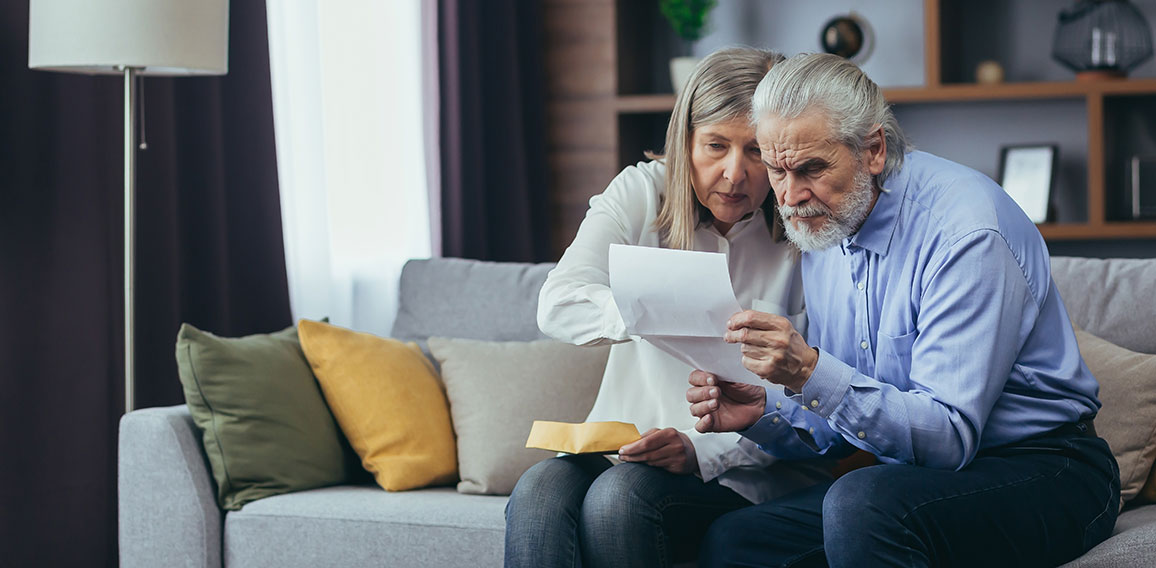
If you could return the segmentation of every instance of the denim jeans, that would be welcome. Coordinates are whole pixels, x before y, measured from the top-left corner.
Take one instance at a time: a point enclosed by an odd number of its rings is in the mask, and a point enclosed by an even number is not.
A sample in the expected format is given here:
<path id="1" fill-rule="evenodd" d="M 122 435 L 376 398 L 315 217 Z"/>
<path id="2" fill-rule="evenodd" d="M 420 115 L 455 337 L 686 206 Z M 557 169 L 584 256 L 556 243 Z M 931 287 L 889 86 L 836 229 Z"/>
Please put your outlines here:
<path id="1" fill-rule="evenodd" d="M 506 509 L 505 566 L 510 567 L 642 566 L 654 567 L 694 558 L 699 540 L 712 521 L 724 513 L 749 505 L 748 501 L 714 481 L 706 483 L 694 475 L 677 475 L 658 468 L 636 463 L 623 463 L 615 465 L 600 455 L 579 455 L 547 459 L 535 465 L 521 477 L 512 493 Z"/>
<path id="2" fill-rule="evenodd" d="M 700 566 L 1055 566 L 1074 559 L 1112 534 L 1119 505 L 1119 469 L 1105 441 L 1090 435 L 1048 435 L 983 452 L 959 472 L 908 465 L 879 465 L 856 470 L 831 483 L 822 483 L 775 500 L 724 515 L 711 526 L 700 550 Z"/>

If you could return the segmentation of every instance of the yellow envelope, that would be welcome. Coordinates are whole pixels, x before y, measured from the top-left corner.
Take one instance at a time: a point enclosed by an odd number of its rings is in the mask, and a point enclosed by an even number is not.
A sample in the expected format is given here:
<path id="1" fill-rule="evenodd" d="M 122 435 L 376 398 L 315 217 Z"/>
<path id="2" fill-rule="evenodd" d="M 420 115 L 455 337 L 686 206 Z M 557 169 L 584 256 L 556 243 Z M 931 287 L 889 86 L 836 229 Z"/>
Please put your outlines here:
<path id="1" fill-rule="evenodd" d="M 572 454 L 589 453 L 616 453 L 621 446 L 635 441 L 641 438 L 635 425 L 621 422 L 594 422 L 577 424 L 535 420 L 526 443 L 526 448 L 535 448 Z"/>

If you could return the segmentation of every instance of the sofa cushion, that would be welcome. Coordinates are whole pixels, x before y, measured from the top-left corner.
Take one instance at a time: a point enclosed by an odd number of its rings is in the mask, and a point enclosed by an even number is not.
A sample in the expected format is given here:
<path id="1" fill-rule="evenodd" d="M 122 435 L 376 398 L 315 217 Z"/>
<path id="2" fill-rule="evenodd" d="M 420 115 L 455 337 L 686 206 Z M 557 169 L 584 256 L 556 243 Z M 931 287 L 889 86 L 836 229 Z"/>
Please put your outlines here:
<path id="1" fill-rule="evenodd" d="M 1129 509 L 1120 513 L 1111 537 L 1096 546 L 1079 558 L 1062 566 L 1061 568 L 1134 568 L 1144 566 L 1153 566 L 1152 562 L 1156 555 L 1156 504 Z"/>
<path id="2" fill-rule="evenodd" d="M 427 354 L 426 340 L 432 336 L 450 337 L 497 341 L 528 341 L 547 338 L 538 328 L 536 317 L 538 293 L 553 264 L 533 264 L 494 262 L 446 258 L 409 260 L 404 267 L 399 281 L 399 307 L 391 335 L 400 340 L 417 342 Z"/>
<path id="3" fill-rule="evenodd" d="M 556 454 L 524 447 L 532 422 L 537 419 L 573 422 L 584 420 L 597 396 L 610 347 L 580 347 L 552 340 L 525 342 L 493 342 L 432 337 L 429 346 L 434 357 L 440 363 L 456 435 L 460 480 L 458 490 L 464 493 L 509 495 L 521 475 L 534 464 Z"/>
<path id="4" fill-rule="evenodd" d="M 1137 353 L 1117 346 L 1082 329 L 1076 329 L 1076 337 L 1085 362 L 1100 384 L 1099 397 L 1103 405 L 1096 419 L 1096 432 L 1108 442 L 1119 464 L 1121 485 L 1121 503 L 1127 502 L 1138 494 L 1148 478 L 1156 456 L 1156 355 Z"/>
<path id="5" fill-rule="evenodd" d="M 503 561 L 506 497 L 457 494 L 452 488 L 435 488 L 396 493 L 385 492 L 374 486 L 344 486 L 283 495 L 253 503 L 242 511 L 228 514 L 225 525 L 225 566 L 270 567 L 361 566 L 500 566 Z"/>
<path id="6" fill-rule="evenodd" d="M 290 328 L 274 334 L 263 334 L 237 338 L 222 338 L 184 323 L 178 333 L 176 351 L 179 374 L 190 413 L 203 434 L 203 441 L 217 487 L 218 503 L 225 510 L 235 510 L 254 500 L 283 493 L 342 483 L 349 477 L 341 436 L 300 347 L 296 329 Z"/>
<path id="7" fill-rule="evenodd" d="M 1073 323 L 1097 336 L 1127 349 L 1143 353 L 1156 353 L 1156 303 L 1151 296 L 1152 285 L 1156 280 L 1156 259 L 1103 259 L 1064 257 L 1052 257 L 1051 262 L 1053 277 Z"/>
<path id="8" fill-rule="evenodd" d="M 381 487 L 395 491 L 449 483 L 456 479 L 456 462 L 453 434 L 446 400 L 431 364 L 413 343 L 408 344 L 319 322 L 303 320 L 298 325 L 302 347 L 337 422 L 362 461 L 363 467 L 373 475 Z"/>

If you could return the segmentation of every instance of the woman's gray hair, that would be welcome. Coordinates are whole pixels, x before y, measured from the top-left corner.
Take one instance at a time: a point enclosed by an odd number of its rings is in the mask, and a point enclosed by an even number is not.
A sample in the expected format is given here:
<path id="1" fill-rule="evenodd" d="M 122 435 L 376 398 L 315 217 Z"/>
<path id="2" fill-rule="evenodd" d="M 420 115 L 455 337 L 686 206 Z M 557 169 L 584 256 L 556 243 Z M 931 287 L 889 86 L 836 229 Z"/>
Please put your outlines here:
<path id="1" fill-rule="evenodd" d="M 883 171 L 874 178 L 876 186 L 882 188 L 882 182 L 902 167 L 905 154 L 912 148 L 878 86 L 859 67 L 842 57 L 830 54 L 800 54 L 787 59 L 773 68 L 759 85 L 754 94 L 752 119 L 756 122 L 762 117 L 770 115 L 789 120 L 796 118 L 813 109 L 825 111 L 831 131 L 837 139 L 859 156 L 872 142 L 875 128 L 882 126 L 886 144 L 886 157 Z"/>
<path id="2" fill-rule="evenodd" d="M 689 250 L 693 246 L 695 230 L 699 224 L 713 220 L 711 212 L 698 201 L 692 182 L 691 145 L 694 130 L 702 126 L 733 120 L 747 120 L 751 115 L 751 103 L 755 90 L 770 68 L 785 58 L 776 52 L 748 47 L 736 47 L 719 50 L 709 55 L 698 64 L 677 98 L 666 133 L 664 154 L 647 153 L 647 158 L 663 160 L 666 167 L 665 195 L 655 224 L 666 247 Z M 774 198 L 768 198 L 762 204 L 773 238 L 782 239 Z"/>

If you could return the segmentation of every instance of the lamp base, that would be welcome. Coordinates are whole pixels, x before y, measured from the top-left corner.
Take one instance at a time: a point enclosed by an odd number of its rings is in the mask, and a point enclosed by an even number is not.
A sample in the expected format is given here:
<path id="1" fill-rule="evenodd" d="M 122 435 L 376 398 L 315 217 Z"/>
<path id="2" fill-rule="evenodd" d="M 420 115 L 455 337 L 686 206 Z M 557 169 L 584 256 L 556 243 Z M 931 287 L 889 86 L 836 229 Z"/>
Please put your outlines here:
<path id="1" fill-rule="evenodd" d="M 1076 80 L 1080 82 L 1092 82 L 1108 80 L 1120 80 L 1126 78 L 1126 74 L 1118 70 L 1089 70 L 1076 72 Z"/>

